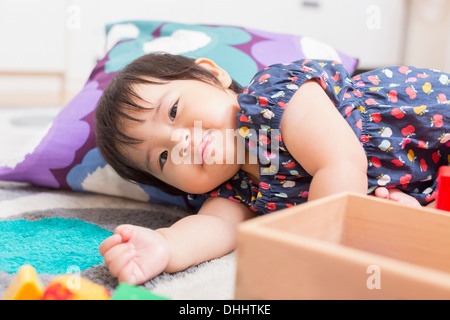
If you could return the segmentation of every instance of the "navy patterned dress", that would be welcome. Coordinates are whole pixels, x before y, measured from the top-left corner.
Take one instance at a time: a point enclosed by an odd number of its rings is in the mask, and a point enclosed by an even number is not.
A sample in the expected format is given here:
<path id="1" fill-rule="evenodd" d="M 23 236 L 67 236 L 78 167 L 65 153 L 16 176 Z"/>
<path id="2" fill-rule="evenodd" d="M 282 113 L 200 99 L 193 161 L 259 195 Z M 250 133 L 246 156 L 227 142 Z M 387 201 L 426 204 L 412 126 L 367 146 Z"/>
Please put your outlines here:
<path id="1" fill-rule="evenodd" d="M 253 211 L 263 214 L 293 206 L 307 201 L 309 188 L 312 178 L 290 154 L 284 145 L 280 133 L 280 122 L 287 104 L 295 92 L 304 82 L 313 79 L 319 83 L 359 139 L 367 155 L 368 167 L 368 194 L 378 186 L 395 187 L 414 197 L 424 206 L 435 198 L 436 180 L 438 167 L 449 164 L 450 134 L 450 75 L 431 69 L 422 69 L 405 66 L 396 66 L 379 69 L 351 77 L 341 63 L 334 61 L 300 60 L 292 63 L 272 65 L 256 74 L 246 91 L 238 97 L 241 110 L 236 116 L 240 135 L 245 139 L 246 147 L 259 158 L 260 180 L 258 184 L 251 180 L 243 171 L 239 171 L 233 178 L 205 196 L 218 196 L 246 204 Z M 326 136 L 333 134 L 332 128 L 320 128 Z M 297 139 L 308 139 L 307 135 Z M 320 127 L 320 118 L 316 123 Z"/>

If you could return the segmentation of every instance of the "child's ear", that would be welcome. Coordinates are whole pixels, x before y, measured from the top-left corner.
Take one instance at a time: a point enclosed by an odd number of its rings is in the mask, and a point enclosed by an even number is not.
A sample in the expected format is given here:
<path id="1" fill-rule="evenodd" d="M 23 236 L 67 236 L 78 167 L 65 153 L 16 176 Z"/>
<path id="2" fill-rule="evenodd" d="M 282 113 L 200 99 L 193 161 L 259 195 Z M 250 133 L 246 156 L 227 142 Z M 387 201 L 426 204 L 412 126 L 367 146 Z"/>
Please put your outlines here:
<path id="1" fill-rule="evenodd" d="M 207 58 L 199 58 L 195 60 L 195 63 L 204 68 L 210 72 L 217 77 L 217 78 L 225 89 L 229 88 L 232 83 L 232 79 L 230 75 L 225 70 L 220 67 L 213 61 Z"/>

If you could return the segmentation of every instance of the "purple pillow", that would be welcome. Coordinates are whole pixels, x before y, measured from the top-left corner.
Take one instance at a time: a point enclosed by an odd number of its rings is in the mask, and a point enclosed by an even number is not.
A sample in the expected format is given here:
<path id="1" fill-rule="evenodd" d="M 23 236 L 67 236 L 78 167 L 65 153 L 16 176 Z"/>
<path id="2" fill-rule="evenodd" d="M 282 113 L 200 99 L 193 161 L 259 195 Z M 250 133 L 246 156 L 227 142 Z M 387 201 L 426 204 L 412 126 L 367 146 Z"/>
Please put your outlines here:
<path id="1" fill-rule="evenodd" d="M 118 176 L 100 155 L 95 143 L 94 120 L 94 111 L 103 91 L 116 73 L 133 60 L 147 53 L 161 51 L 185 55 L 193 58 L 206 57 L 213 60 L 229 72 L 233 79 L 245 87 L 258 70 L 274 63 L 289 62 L 303 58 L 313 58 L 337 60 L 343 63 L 351 75 L 356 68 L 358 60 L 314 39 L 297 35 L 275 33 L 238 27 L 222 26 L 193 25 L 156 21 L 128 21 L 106 25 L 107 45 L 110 49 L 104 58 L 97 63 L 83 89 L 61 111 L 54 119 L 45 134 L 38 138 L 23 155 L 15 155 L 9 160 L 0 162 L 0 180 L 27 182 L 40 186 L 115 195 L 155 203 L 176 205 L 196 209 L 202 204 L 202 199 L 190 196 L 172 196 L 155 187 L 128 182 Z"/>

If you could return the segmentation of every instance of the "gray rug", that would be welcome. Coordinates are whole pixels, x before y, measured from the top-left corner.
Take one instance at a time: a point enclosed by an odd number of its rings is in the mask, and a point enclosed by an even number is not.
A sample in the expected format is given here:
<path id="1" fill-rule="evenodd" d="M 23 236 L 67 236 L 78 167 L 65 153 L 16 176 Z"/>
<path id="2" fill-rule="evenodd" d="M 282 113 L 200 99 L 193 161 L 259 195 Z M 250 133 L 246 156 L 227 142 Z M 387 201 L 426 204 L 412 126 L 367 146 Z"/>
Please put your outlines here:
<path id="1" fill-rule="evenodd" d="M 31 221 L 37 221 L 48 218 L 78 219 L 111 232 L 120 224 L 133 224 L 151 228 L 156 228 L 168 226 L 189 213 L 179 208 L 146 203 L 115 197 L 35 187 L 30 185 L 0 181 L 0 222 L 24 219 Z M 172 299 L 232 299 L 234 295 L 235 255 L 232 253 L 222 258 L 210 261 L 175 274 L 162 274 L 141 286 L 149 290 Z M 62 107 L 1 107 L 0 112 L 0 160 L 20 151 L 21 147 L 40 134 L 58 113 Z M 15 275 L 9 262 L 19 263 L 27 261 L 14 246 L 17 242 L 6 240 L 3 236 L 4 244 L 0 243 L 0 271 L 0 299 Z M 106 266 L 101 262 L 80 272 L 80 276 L 102 285 L 113 293 L 118 283 L 116 279 L 110 275 Z M 47 248 L 39 248 L 39 244 L 34 244 L 34 259 L 49 259 L 45 255 Z M 57 274 L 40 272 L 39 276 L 45 284 L 57 276 Z M 94 249 L 92 254 L 98 255 L 98 251 Z M 32 236 L 32 230 L 23 230 L 29 232 Z M 78 244 L 74 244 L 75 250 Z"/>
<path id="2" fill-rule="evenodd" d="M 144 203 L 126 199 L 95 194 L 81 193 L 35 187 L 30 185 L 0 181 L 0 222 L 22 219 L 30 221 L 37 221 L 41 219 L 57 217 L 67 219 L 78 219 L 112 232 L 116 226 L 126 223 L 152 228 L 156 228 L 168 226 L 182 217 L 190 213 L 181 208 Z M 141 286 L 152 292 L 175 300 L 180 299 L 232 299 L 234 295 L 235 267 L 235 252 L 221 258 L 206 262 L 181 272 L 170 274 L 164 273 L 147 282 Z M 80 276 L 102 285 L 112 293 L 118 284 L 116 279 L 111 276 L 106 266 L 102 263 L 80 271 Z M 4 270 L 0 270 L 0 298 L 16 274 Z M 42 273 L 38 275 L 45 284 L 58 275 Z M 5 254 L 6 248 L 0 248 L 0 257 Z"/>

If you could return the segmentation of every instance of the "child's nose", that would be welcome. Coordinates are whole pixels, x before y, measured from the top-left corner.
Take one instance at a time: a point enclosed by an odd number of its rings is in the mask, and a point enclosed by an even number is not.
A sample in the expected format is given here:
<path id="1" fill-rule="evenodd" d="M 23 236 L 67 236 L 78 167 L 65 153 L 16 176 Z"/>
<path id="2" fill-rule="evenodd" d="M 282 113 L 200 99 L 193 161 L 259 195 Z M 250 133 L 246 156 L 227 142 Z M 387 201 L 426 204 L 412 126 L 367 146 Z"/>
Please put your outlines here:
<path id="1" fill-rule="evenodd" d="M 185 156 L 190 152 L 191 140 L 190 130 L 186 130 L 183 135 L 182 137 L 182 141 L 183 145 L 182 152 L 183 154 L 181 155 Z"/>
<path id="2" fill-rule="evenodd" d="M 173 143 L 172 147 L 178 152 L 178 156 L 182 157 L 183 159 L 186 155 L 190 154 L 191 142 L 191 134 L 189 130 L 185 129 L 177 129 L 172 138 Z"/>

